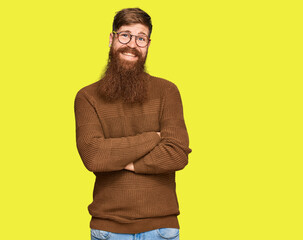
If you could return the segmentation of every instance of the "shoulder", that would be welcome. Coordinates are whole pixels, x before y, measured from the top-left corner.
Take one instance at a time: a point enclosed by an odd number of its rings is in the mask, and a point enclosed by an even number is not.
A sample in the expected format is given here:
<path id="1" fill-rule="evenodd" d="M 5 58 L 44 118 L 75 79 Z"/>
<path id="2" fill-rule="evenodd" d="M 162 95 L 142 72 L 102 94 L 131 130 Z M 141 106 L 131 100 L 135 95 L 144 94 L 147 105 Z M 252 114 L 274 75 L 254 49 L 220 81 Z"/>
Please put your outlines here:
<path id="1" fill-rule="evenodd" d="M 159 77 L 149 75 L 151 84 L 152 87 L 160 91 L 165 93 L 166 92 L 170 90 L 177 90 L 178 92 L 178 89 L 175 83 L 174 83 L 169 80 Z"/>
<path id="2" fill-rule="evenodd" d="M 162 98 L 164 102 L 172 102 L 172 105 L 179 103 L 179 102 L 182 103 L 181 96 L 180 92 L 176 84 L 170 81 L 163 78 L 152 76 L 150 76 L 152 89 L 160 95 L 161 100 Z"/>
<path id="3" fill-rule="evenodd" d="M 83 87 L 77 92 L 76 97 L 76 98 L 81 97 L 89 98 L 91 99 L 95 98 L 96 95 L 97 97 L 99 82 L 100 80 L 98 81 Z"/>

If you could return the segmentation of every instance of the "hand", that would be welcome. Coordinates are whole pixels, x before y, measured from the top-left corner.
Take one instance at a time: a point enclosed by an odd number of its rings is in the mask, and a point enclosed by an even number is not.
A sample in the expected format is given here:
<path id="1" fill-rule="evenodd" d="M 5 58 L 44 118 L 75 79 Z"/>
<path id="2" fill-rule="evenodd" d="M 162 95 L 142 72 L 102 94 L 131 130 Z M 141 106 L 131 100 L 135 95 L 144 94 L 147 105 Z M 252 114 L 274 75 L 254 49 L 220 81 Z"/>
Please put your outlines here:
<path id="1" fill-rule="evenodd" d="M 160 138 L 161 136 L 161 132 L 157 132 L 157 133 L 159 136 Z"/>
<path id="2" fill-rule="evenodd" d="M 134 171 L 134 166 L 133 162 L 132 162 L 128 164 L 124 169 L 131 171 Z"/>

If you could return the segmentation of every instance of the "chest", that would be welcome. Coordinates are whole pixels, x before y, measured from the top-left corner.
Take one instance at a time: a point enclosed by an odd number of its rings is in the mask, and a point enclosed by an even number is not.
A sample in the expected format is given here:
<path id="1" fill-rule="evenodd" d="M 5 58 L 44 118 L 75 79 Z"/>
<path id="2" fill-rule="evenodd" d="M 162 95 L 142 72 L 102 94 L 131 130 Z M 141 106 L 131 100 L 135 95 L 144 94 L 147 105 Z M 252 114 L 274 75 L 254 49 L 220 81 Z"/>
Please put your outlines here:
<path id="1" fill-rule="evenodd" d="M 119 104 L 103 103 L 96 107 L 96 112 L 102 126 L 105 138 L 110 138 L 132 136 L 144 132 L 156 131 L 160 131 L 160 121 L 161 117 L 162 109 L 160 98 L 150 100 L 143 104 L 131 104 L 117 103 Z"/>

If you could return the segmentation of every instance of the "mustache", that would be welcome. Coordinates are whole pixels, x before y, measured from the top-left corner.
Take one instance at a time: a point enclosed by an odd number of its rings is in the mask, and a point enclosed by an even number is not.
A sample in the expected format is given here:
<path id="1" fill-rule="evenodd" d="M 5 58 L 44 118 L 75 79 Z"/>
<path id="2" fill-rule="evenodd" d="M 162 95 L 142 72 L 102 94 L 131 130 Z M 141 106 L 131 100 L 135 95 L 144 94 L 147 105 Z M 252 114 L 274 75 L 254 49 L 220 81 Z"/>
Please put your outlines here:
<path id="1" fill-rule="evenodd" d="M 136 49 L 135 48 L 131 48 L 127 46 L 124 47 L 117 50 L 116 51 L 117 55 L 119 53 L 130 53 L 138 57 L 139 56 L 141 56 L 140 52 Z"/>

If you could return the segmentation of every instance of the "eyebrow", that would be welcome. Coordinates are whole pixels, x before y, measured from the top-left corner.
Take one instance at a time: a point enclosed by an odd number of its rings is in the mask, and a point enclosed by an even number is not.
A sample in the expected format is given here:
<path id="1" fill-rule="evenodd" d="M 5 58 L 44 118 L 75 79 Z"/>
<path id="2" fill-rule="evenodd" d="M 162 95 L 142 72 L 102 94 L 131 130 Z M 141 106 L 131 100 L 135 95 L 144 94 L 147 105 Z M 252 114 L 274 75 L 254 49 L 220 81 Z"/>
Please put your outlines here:
<path id="1" fill-rule="evenodd" d="M 142 34 L 148 36 L 147 34 L 143 32 L 139 32 L 138 34 Z M 131 31 L 127 30 L 123 31 L 120 32 L 126 32 L 131 33 Z"/>

